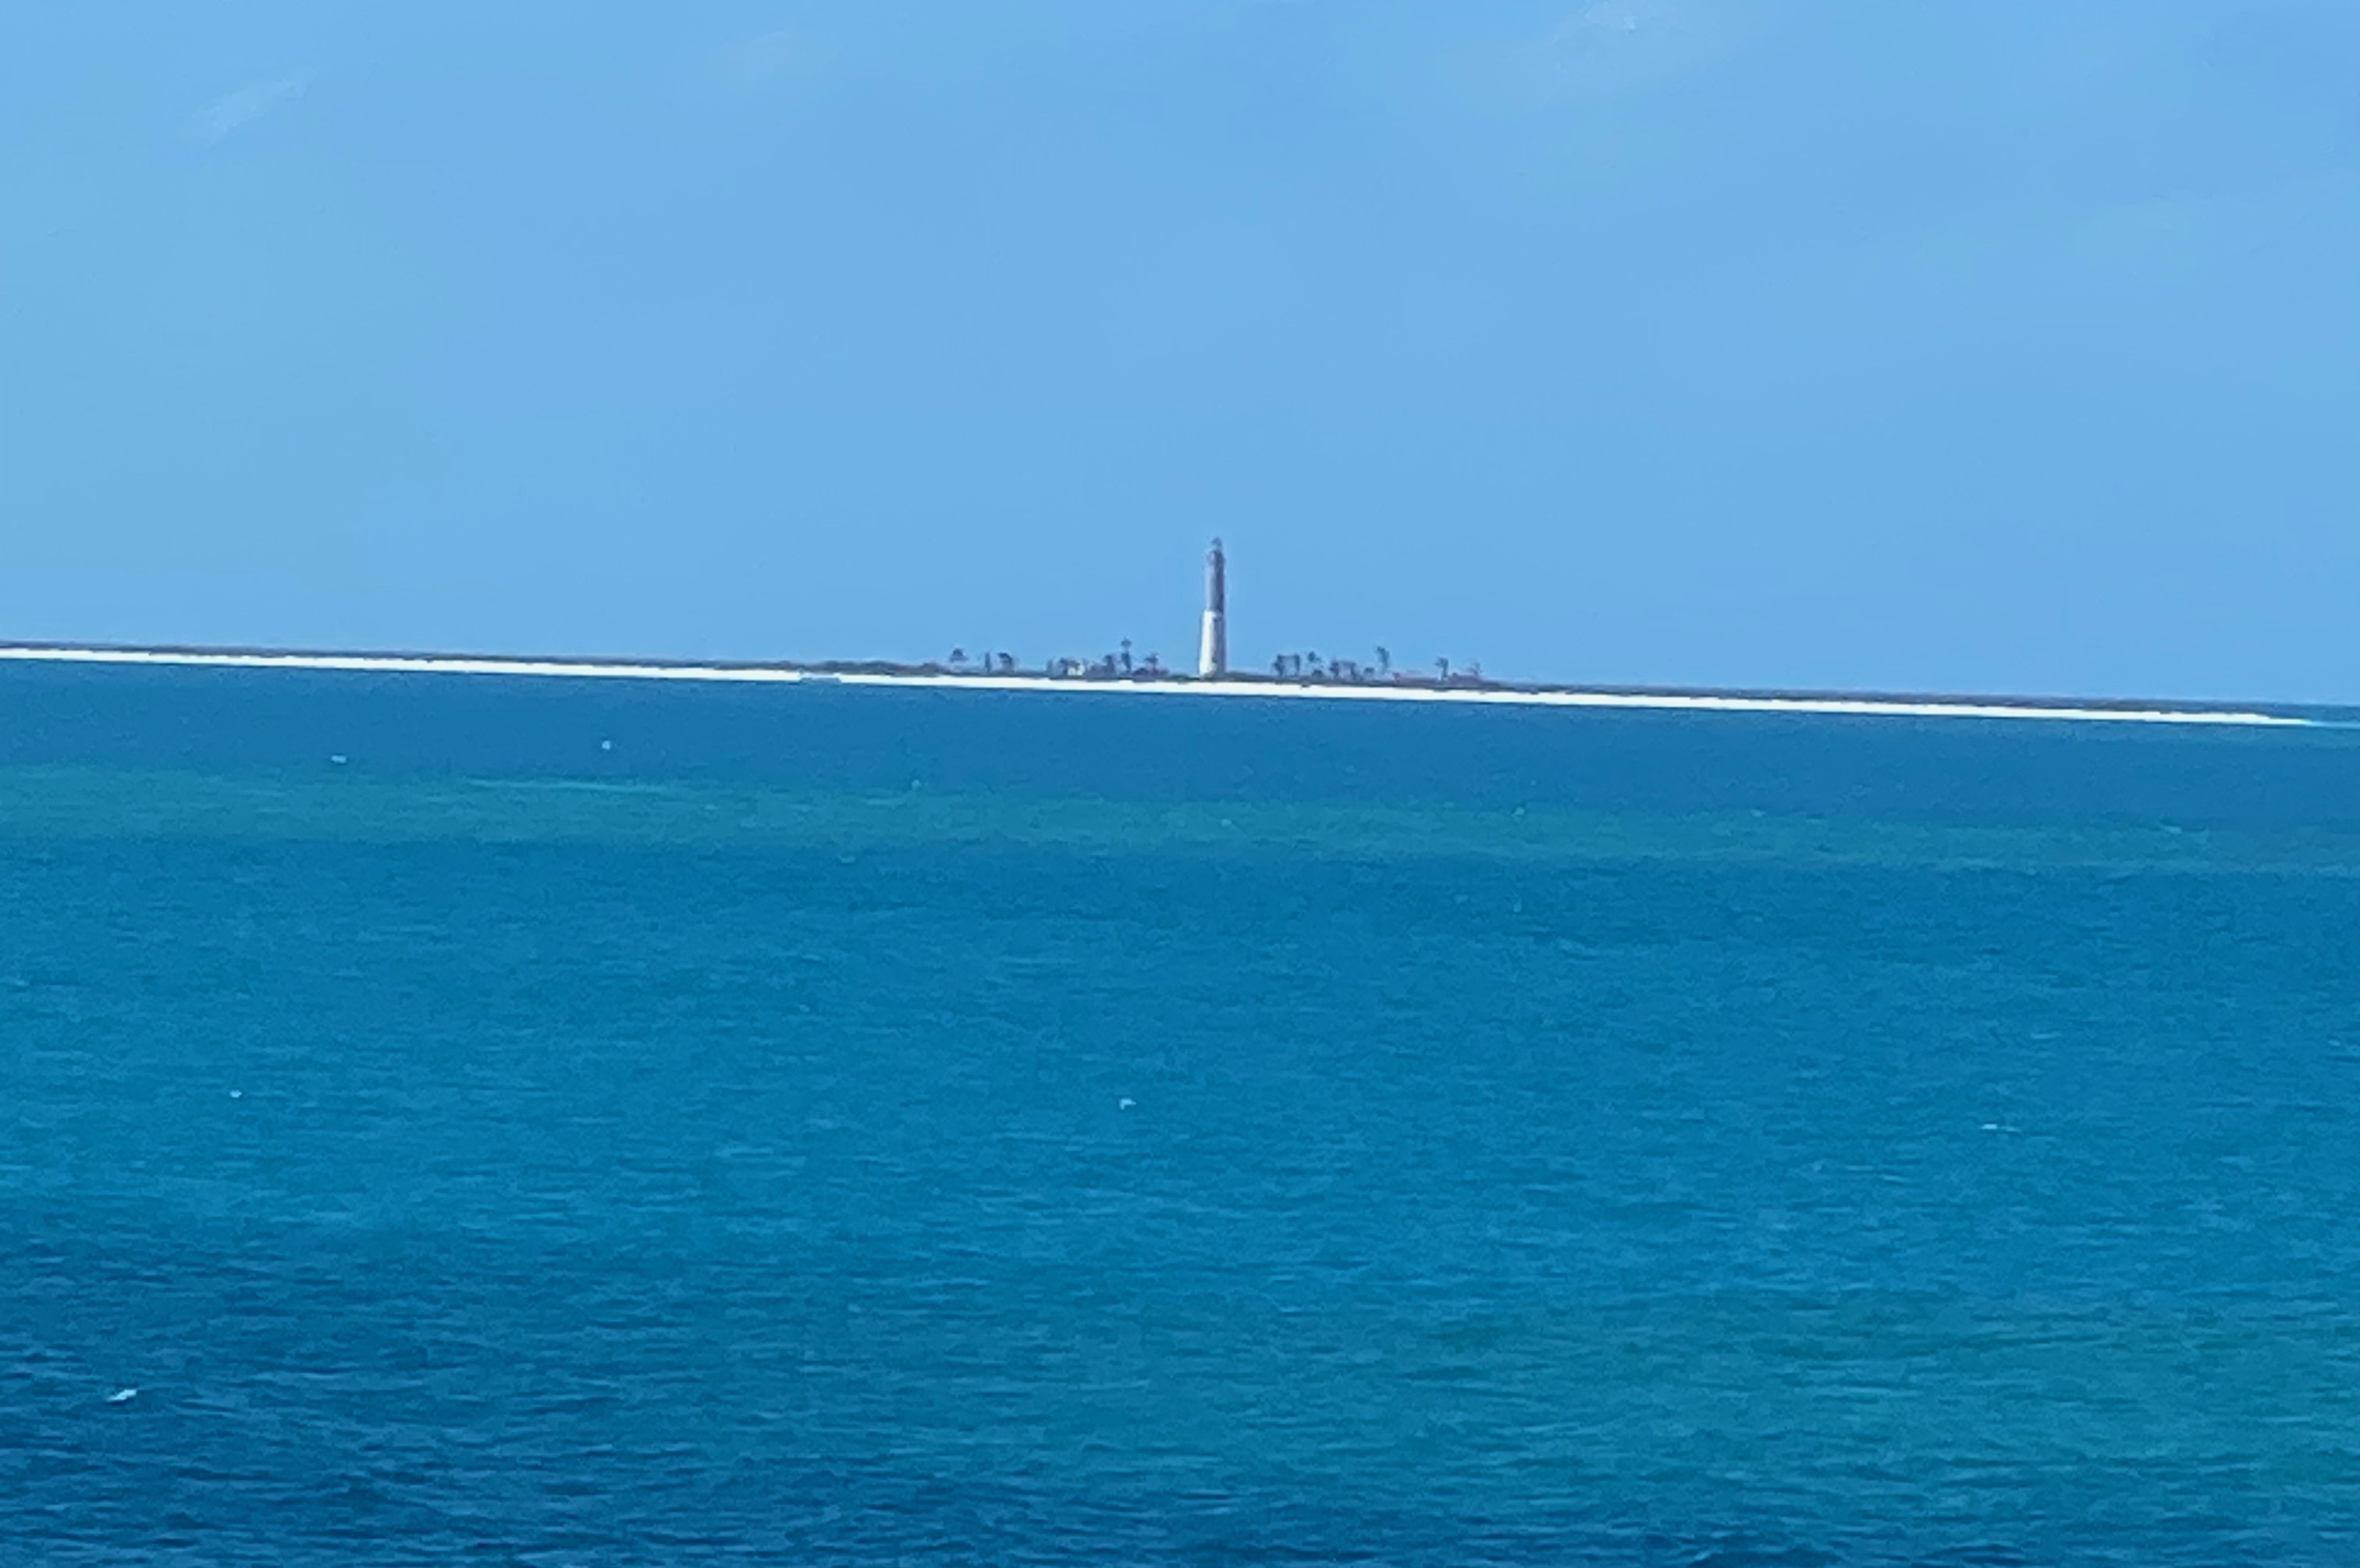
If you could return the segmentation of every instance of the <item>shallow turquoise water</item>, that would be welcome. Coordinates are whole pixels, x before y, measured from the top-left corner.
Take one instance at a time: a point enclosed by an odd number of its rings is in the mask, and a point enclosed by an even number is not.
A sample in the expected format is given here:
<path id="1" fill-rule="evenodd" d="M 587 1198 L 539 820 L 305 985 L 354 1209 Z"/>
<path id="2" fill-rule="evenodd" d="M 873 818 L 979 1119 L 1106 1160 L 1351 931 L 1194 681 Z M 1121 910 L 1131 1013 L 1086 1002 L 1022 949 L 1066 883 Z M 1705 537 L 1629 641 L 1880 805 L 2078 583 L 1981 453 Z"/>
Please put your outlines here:
<path id="1" fill-rule="evenodd" d="M 412 1562 L 2316 1563 L 2360 1556 L 2360 736 L 1826 718 L 1480 711 L 207 672 L 0 671 L 0 1561 Z"/>

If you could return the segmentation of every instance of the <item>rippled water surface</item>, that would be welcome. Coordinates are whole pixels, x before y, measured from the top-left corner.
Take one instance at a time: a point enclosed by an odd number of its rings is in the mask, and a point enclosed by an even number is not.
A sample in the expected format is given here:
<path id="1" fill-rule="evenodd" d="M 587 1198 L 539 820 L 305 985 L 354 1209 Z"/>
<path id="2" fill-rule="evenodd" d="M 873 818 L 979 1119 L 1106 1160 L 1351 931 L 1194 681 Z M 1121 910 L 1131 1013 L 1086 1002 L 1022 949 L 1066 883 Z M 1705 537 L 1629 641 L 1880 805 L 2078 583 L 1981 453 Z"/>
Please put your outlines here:
<path id="1" fill-rule="evenodd" d="M 0 1562 L 292 1563 L 2352 1563 L 2360 1550 L 2360 738 L 2351 733 L 1488 710 L 27 666 L 0 672 Z"/>

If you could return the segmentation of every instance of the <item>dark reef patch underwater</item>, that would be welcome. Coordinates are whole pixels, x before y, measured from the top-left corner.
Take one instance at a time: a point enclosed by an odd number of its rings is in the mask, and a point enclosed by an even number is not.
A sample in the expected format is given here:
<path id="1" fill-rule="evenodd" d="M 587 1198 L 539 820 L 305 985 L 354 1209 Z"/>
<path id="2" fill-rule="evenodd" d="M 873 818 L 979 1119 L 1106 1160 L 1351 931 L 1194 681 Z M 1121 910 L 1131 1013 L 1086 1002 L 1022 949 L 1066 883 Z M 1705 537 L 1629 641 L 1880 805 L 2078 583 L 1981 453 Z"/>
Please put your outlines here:
<path id="1" fill-rule="evenodd" d="M 2360 732 L 1505 710 L 22 665 L 0 674 L 0 1563 L 2309 1563 L 2360 1558 Z"/>

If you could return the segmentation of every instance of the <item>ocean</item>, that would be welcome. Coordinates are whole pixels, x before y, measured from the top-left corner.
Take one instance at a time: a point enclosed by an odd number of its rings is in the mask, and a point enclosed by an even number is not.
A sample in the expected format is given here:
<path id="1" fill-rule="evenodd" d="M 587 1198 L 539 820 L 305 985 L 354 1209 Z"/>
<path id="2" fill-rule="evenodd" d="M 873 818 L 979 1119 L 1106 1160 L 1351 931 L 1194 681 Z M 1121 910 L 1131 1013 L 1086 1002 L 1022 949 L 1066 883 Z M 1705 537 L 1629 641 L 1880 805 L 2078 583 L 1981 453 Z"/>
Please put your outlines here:
<path id="1" fill-rule="evenodd" d="M 1764 714 L 1616 713 L 484 677 L 20 665 L 0 669 L 0 1563 L 2243 1564 L 2360 1562 L 2360 729 L 2249 729 Z"/>

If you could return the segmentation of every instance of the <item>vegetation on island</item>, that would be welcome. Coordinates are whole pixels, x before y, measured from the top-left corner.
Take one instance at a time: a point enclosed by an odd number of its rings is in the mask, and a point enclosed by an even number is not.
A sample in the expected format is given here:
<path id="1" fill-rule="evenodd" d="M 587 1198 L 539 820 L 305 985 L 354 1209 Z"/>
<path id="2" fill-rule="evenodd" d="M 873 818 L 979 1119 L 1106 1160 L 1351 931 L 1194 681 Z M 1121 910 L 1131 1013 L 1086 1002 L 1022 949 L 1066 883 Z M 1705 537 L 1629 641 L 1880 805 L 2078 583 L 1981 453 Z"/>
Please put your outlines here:
<path id="1" fill-rule="evenodd" d="M 1273 658 L 1266 671 L 1231 671 L 1209 676 L 1167 666 L 1156 652 L 1136 656 L 1132 641 L 1124 638 L 1116 649 L 1095 658 L 1059 655 L 1032 665 L 1002 650 L 970 653 L 964 646 L 952 648 L 945 661 L 920 665 L 859 665 L 861 672 L 982 677 L 1024 677 L 1088 681 L 1203 681 L 1319 685 L 1388 685 L 1483 687 L 1499 684 L 1486 679 L 1479 663 L 1455 664 L 1449 658 L 1436 659 L 1430 670 L 1396 666 L 1389 649 L 1379 645 L 1371 659 L 1325 658 L 1316 651 L 1280 653 Z M 821 669 L 853 668 L 828 664 Z"/>

